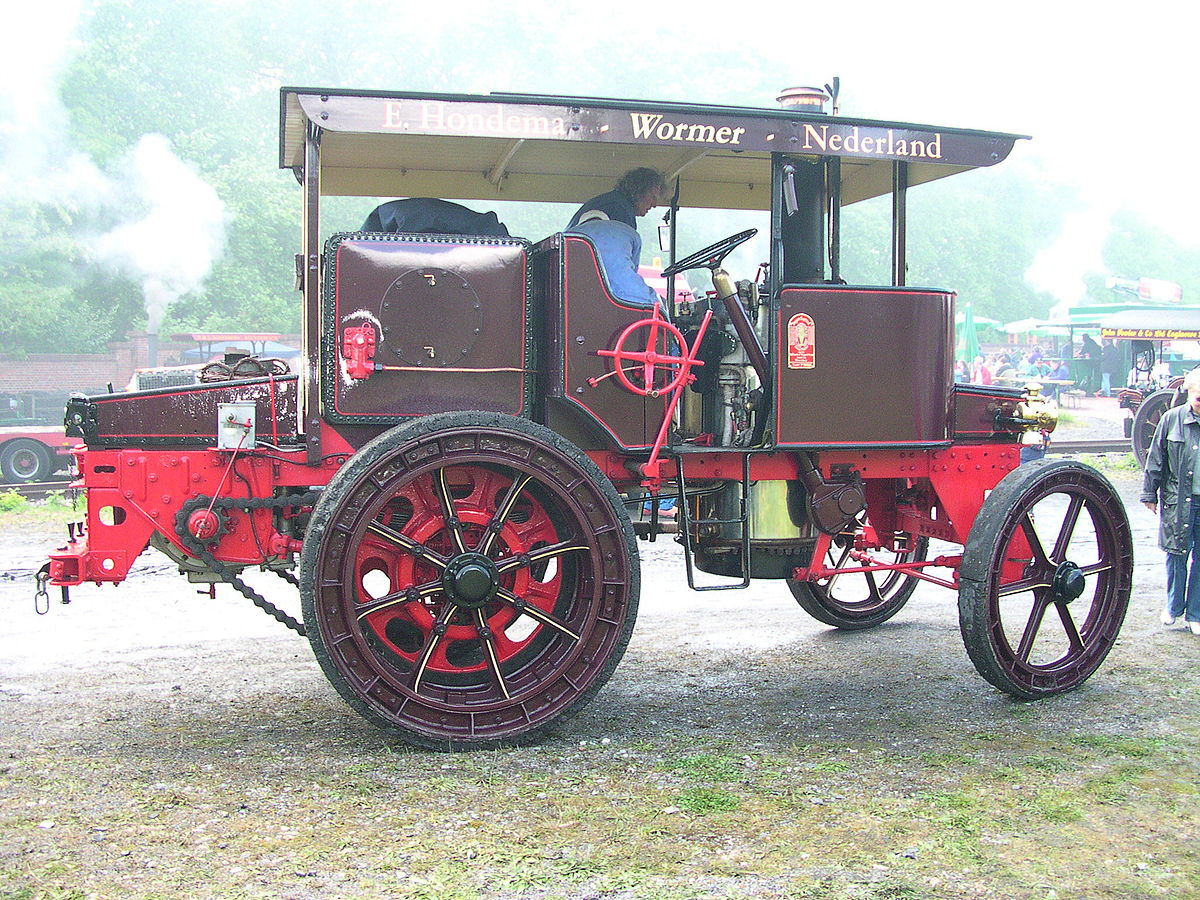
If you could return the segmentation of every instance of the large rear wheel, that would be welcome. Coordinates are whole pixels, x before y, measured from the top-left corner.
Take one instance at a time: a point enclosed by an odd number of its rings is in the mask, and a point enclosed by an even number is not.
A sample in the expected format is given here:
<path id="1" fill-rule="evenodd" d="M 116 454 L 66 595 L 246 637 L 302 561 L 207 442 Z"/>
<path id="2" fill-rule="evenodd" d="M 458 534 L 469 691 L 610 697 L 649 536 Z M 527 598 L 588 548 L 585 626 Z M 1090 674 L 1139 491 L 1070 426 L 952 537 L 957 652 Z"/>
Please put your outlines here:
<path id="1" fill-rule="evenodd" d="M 968 536 L 961 565 L 959 588 L 960 628 L 969 656 L 981 675 L 998 688 L 1022 699 L 1034 699 L 1074 689 L 1096 671 L 1114 645 L 1127 609 L 1131 589 L 1133 554 L 1131 534 L 1123 503 L 1107 479 L 1090 467 L 1070 460 L 1042 460 L 1026 464 L 1009 473 L 986 498 Z"/>
<path id="2" fill-rule="evenodd" d="M 348 703 L 371 721 L 413 743 L 436 749 L 484 748 L 530 740 L 578 710 L 608 679 L 626 648 L 635 621 L 640 581 L 634 532 L 618 495 L 598 468 L 574 446 L 543 427 L 510 416 L 462 412 L 430 416 L 396 428 L 365 445 L 332 479 L 312 515 L 301 558 L 301 585 L 305 621 L 315 654 L 327 675 Z"/>

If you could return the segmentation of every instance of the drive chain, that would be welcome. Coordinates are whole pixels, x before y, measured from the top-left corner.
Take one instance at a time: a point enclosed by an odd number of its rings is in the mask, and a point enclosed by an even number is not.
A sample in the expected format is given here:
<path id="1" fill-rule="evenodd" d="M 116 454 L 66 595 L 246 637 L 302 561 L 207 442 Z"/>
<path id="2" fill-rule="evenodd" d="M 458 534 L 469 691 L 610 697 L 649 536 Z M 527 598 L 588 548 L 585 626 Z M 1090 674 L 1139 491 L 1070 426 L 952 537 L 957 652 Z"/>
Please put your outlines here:
<path id="1" fill-rule="evenodd" d="M 194 511 L 211 509 L 216 512 L 238 509 L 251 513 L 259 509 L 277 509 L 312 506 L 316 503 L 321 493 L 314 491 L 308 493 L 270 498 L 240 498 L 196 496 L 183 504 L 176 517 L 176 531 L 183 546 L 223 580 L 248 599 L 256 606 L 278 621 L 303 636 L 307 633 L 303 624 L 273 604 L 240 579 L 237 573 L 213 556 L 204 542 L 189 533 L 187 526 L 188 519 Z M 273 569 L 278 575 L 297 587 L 299 582 L 292 573 Z"/>

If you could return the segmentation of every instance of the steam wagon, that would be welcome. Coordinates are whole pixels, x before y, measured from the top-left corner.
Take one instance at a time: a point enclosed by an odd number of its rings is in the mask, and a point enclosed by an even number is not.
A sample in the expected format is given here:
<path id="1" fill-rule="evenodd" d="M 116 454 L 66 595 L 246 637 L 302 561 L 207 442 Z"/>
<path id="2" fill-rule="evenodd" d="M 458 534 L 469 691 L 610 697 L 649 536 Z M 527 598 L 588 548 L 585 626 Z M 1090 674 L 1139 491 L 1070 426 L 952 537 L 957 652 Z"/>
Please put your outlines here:
<path id="1" fill-rule="evenodd" d="M 972 663 L 993 686 L 1024 699 L 1075 689 L 1099 667 L 1116 639 L 1129 599 L 1133 553 L 1124 506 L 1102 474 L 1071 460 L 1020 462 L 1021 444 L 1054 427 L 1055 411 L 1033 391 L 952 383 L 953 291 L 906 284 L 906 196 L 915 185 L 1004 161 L 1020 136 L 828 115 L 821 91 L 789 91 L 787 105 L 770 109 L 505 94 L 478 96 L 283 88 L 280 111 L 280 166 L 295 172 L 302 198 L 302 250 L 296 258 L 307 363 L 300 375 L 241 377 L 193 386 L 73 398 L 67 409 L 88 516 L 47 564 L 39 588 L 122 581 L 148 545 L 166 553 L 193 582 L 226 583 L 309 640 L 326 675 L 349 704 L 376 725 L 423 747 L 467 749 L 534 739 L 581 708 L 609 678 L 629 641 L 640 599 L 636 514 L 650 497 L 678 497 L 678 535 L 690 588 L 742 589 L 758 578 L 781 581 L 810 616 L 842 630 L 875 627 L 897 614 L 921 579 L 958 591 L 961 633 Z M 501 201 L 582 203 L 637 166 L 664 172 L 673 191 L 663 226 L 668 280 L 687 270 L 711 282 L 711 291 L 650 308 L 620 299 L 589 235 L 558 230 L 529 236 L 327 230 L 328 197 L 465 199 L 478 211 Z M 891 284 L 861 284 L 840 263 L 843 206 L 889 196 Z M 275 607 L 242 579 L 249 566 L 271 571 L 299 587 L 303 623 Z M 707 210 L 724 210 L 738 232 L 678 258 L 674 243 Z M 765 240 L 754 263 L 731 253 L 755 234 L 744 226 L 755 213 Z M 662 530 L 654 502 L 642 536 Z"/>

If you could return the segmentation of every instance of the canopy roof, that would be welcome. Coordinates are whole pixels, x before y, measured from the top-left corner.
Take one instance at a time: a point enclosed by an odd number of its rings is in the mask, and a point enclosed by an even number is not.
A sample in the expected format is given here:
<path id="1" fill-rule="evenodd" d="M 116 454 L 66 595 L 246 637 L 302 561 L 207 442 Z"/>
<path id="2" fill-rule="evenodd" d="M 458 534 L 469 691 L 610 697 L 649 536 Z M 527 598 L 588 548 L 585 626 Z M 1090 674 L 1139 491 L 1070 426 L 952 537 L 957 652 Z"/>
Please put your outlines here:
<path id="1" fill-rule="evenodd" d="M 803 113 L 792 110 L 516 94 L 454 95 L 284 87 L 281 91 L 280 167 L 298 170 L 303 161 L 305 134 L 311 123 L 321 130 L 321 194 L 368 196 L 429 196 L 453 199 L 579 202 L 610 189 L 623 172 L 639 166 L 655 167 L 671 180 L 680 175 L 682 206 L 734 209 L 770 209 L 771 152 L 840 157 L 843 205 L 892 191 L 893 160 L 908 161 L 910 186 L 1004 160 L 1020 135 Z"/>

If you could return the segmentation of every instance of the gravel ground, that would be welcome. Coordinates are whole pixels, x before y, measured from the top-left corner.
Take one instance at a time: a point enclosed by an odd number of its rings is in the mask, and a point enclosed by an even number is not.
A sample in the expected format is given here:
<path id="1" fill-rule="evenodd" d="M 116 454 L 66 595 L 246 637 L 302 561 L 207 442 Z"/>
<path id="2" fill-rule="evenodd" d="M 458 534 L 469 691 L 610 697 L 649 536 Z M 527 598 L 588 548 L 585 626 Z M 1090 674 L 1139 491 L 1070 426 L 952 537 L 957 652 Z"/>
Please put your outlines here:
<path id="1" fill-rule="evenodd" d="M 1078 691 L 1035 704 L 1017 704 L 979 679 L 961 647 L 954 594 L 924 585 L 894 621 L 868 632 L 840 633 L 807 618 L 781 584 L 761 581 L 745 592 L 687 592 L 679 549 L 667 538 L 644 544 L 641 614 L 630 648 L 612 680 L 591 705 L 537 748 L 455 756 L 416 752 L 389 742 L 345 706 L 324 679 L 307 644 L 226 588 L 210 600 L 149 552 L 125 586 L 77 590 L 72 604 L 35 617 L 27 577 L 48 546 L 45 535 L 8 533 L 0 549 L 0 748 L 0 897 L 175 896 L 818 897 L 1060 897 L 1195 896 L 1198 739 L 1195 706 L 1200 639 L 1156 622 L 1165 585 L 1153 517 L 1136 502 L 1137 477 L 1114 478 L 1130 513 L 1137 553 L 1134 594 L 1121 639 L 1100 672 Z M 1011 797 L 1031 788 L 1021 766 L 1030 759 L 1059 798 L 1083 818 L 1056 819 L 1053 810 L 1003 827 Z M 1088 769 L 1127 773 L 1120 802 L 1085 803 Z M 1120 417 L 1081 410 L 1062 436 L 1108 436 Z M 741 774 L 695 782 L 696 760 L 723 760 Z M 251 578 L 271 599 L 298 613 L 298 604 L 282 581 Z M 1138 746 L 1153 756 L 1152 770 L 1121 768 Z M 944 836 L 961 832 L 974 842 L 965 850 Z M 953 816 L 976 815 L 972 831 Z"/>

